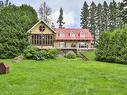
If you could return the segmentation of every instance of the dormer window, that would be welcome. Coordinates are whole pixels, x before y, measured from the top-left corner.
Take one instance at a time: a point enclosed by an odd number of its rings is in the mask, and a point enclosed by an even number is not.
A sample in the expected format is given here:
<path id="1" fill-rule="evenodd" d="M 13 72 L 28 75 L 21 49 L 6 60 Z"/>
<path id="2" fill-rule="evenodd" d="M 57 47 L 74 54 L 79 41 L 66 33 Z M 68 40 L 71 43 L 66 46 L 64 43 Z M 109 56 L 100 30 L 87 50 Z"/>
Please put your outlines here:
<path id="1" fill-rule="evenodd" d="M 64 32 L 60 32 L 60 37 L 65 37 L 65 36 Z"/>
<path id="2" fill-rule="evenodd" d="M 70 32 L 70 37 L 75 37 L 75 33 L 74 32 Z"/>
<path id="3" fill-rule="evenodd" d="M 80 37 L 85 37 L 85 34 L 82 30 L 80 33 Z"/>
<path id="4" fill-rule="evenodd" d="M 41 25 L 39 28 L 40 31 L 43 32 L 45 31 L 45 26 Z"/>

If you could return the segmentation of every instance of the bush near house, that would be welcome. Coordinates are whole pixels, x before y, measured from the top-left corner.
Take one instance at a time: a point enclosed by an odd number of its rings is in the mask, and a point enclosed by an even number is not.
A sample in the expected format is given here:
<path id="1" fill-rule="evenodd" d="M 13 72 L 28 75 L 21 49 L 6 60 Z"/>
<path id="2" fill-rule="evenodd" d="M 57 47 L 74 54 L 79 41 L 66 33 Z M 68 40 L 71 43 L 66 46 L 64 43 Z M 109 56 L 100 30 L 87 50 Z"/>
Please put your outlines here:
<path id="1" fill-rule="evenodd" d="M 35 47 L 31 45 L 29 45 L 24 51 L 25 58 L 29 59 L 33 59 L 35 56 L 36 54 L 37 56 L 38 51 L 39 50 Z"/>
<path id="2" fill-rule="evenodd" d="M 50 49 L 48 50 L 47 51 L 47 58 L 53 59 L 56 58 L 60 51 L 56 49 Z"/>
<path id="3" fill-rule="evenodd" d="M 33 59 L 36 60 L 43 60 L 47 59 L 47 54 L 46 50 L 40 50 L 39 52 L 39 50 L 33 55 Z"/>
<path id="4" fill-rule="evenodd" d="M 101 34 L 97 45 L 96 55 L 96 59 L 100 61 L 113 62 L 118 63 L 122 63 L 126 64 L 127 62 L 127 28 L 123 28 L 125 29 L 120 29 L 110 32 L 105 32 Z"/>
<path id="5" fill-rule="evenodd" d="M 65 58 L 71 59 L 75 59 L 76 58 L 76 54 L 72 51 L 71 51 L 67 52 L 67 54 L 65 56 Z"/>
<path id="6" fill-rule="evenodd" d="M 43 50 L 39 50 L 39 49 L 31 45 L 29 46 L 24 50 L 24 54 L 25 58 L 30 59 L 39 60 L 52 59 L 56 58 L 59 53 L 60 52 L 56 49 Z"/>

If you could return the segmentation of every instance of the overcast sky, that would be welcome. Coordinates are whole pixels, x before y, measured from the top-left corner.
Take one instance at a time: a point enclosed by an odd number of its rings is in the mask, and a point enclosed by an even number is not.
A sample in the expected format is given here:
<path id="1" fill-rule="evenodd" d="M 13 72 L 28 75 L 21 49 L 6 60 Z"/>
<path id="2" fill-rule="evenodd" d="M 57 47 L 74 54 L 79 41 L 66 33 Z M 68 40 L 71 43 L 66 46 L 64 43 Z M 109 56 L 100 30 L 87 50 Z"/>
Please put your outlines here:
<path id="1" fill-rule="evenodd" d="M 57 18 L 58 20 L 59 14 L 59 9 L 62 7 L 64 11 L 64 20 L 66 24 L 66 25 L 63 26 L 68 27 L 76 27 L 74 28 L 80 27 L 80 11 L 83 5 L 84 1 L 87 1 L 88 5 L 89 4 L 93 1 L 97 4 L 100 3 L 104 3 L 102 2 L 107 1 L 108 3 L 112 1 L 112 0 L 9 0 L 13 3 L 17 5 L 25 4 L 32 5 L 30 6 L 34 7 L 34 8 L 37 12 L 41 3 L 42 2 L 46 1 L 47 5 L 52 9 L 52 21 L 56 22 Z M 116 2 L 120 2 L 124 0 L 115 0 Z"/>

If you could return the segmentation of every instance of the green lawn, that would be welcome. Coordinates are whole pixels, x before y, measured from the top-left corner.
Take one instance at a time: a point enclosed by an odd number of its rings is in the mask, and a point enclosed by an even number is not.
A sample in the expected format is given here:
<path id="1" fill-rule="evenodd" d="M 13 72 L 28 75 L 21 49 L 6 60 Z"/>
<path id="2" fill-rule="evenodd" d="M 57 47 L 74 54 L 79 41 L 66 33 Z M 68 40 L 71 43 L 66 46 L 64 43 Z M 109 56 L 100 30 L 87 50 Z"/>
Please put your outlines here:
<path id="1" fill-rule="evenodd" d="M 84 51 L 83 54 L 90 60 L 95 60 L 95 52 L 91 51 Z"/>
<path id="2" fill-rule="evenodd" d="M 114 64 L 91 61 L 85 62 L 80 59 L 76 59 L 70 60 L 63 58 L 56 58 L 58 59 L 42 61 L 24 60 L 18 64 L 16 64 L 12 63 L 12 60 L 0 60 L 6 62 L 10 67 L 10 73 L 6 75 L 0 75 L 0 95 L 127 95 L 127 67 L 126 65 Z"/>

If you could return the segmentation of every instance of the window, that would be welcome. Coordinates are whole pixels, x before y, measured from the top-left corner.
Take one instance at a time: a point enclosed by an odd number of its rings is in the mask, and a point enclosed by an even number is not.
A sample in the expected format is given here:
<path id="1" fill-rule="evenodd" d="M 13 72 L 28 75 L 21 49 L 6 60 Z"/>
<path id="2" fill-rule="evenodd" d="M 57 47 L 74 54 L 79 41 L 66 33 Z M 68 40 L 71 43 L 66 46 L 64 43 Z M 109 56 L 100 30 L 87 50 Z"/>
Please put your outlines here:
<path id="1" fill-rule="evenodd" d="M 84 42 L 80 42 L 79 47 L 80 48 L 88 48 L 88 45 Z"/>
<path id="2" fill-rule="evenodd" d="M 31 43 L 34 45 L 42 45 L 49 46 L 53 45 L 54 37 L 52 34 L 46 34 L 42 35 L 38 34 L 34 34 L 33 36 L 32 34 L 32 38 Z"/>
<path id="3" fill-rule="evenodd" d="M 58 47 L 63 48 L 65 48 L 66 47 L 66 43 L 64 42 L 60 42 L 60 46 Z"/>
<path id="4" fill-rule="evenodd" d="M 39 29 L 41 32 L 45 31 L 45 26 L 42 26 L 42 24 L 39 28 Z"/>
<path id="5" fill-rule="evenodd" d="M 60 37 L 65 37 L 65 36 L 64 32 L 60 32 Z"/>
<path id="6" fill-rule="evenodd" d="M 75 37 L 75 33 L 74 32 L 70 32 L 70 37 Z"/>
<path id="7" fill-rule="evenodd" d="M 82 30 L 80 33 L 80 37 L 85 37 L 85 34 Z"/>

